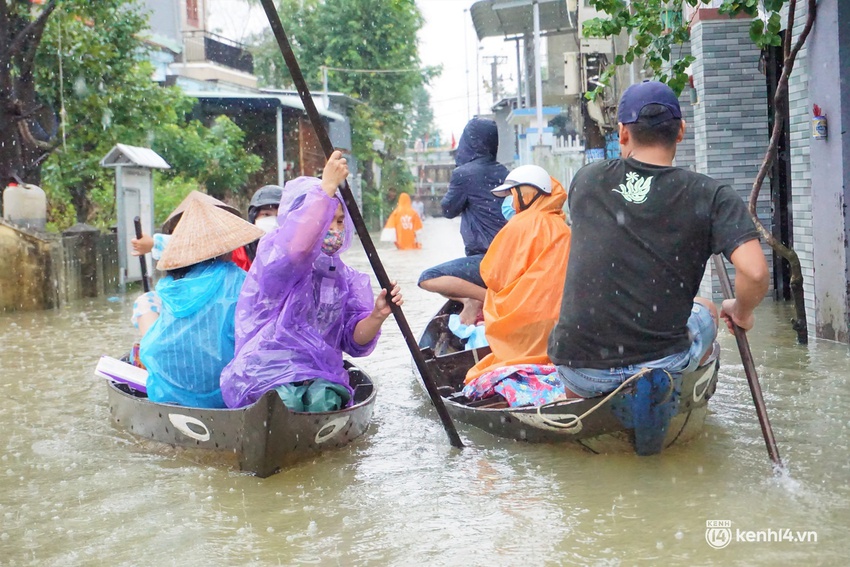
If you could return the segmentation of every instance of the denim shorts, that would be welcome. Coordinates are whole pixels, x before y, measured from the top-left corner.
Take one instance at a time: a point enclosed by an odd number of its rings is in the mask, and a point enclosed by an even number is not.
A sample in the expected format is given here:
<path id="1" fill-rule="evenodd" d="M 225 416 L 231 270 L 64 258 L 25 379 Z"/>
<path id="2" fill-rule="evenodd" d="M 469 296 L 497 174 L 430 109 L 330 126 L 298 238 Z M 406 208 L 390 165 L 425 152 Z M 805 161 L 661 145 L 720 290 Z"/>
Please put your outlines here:
<path id="1" fill-rule="evenodd" d="M 433 279 L 444 276 L 451 276 L 459 278 L 472 283 L 481 287 L 487 288 L 480 274 L 480 263 L 485 255 L 481 254 L 460 258 L 443 263 L 426 270 L 420 275 L 418 285 L 424 281 Z"/>
<path id="2" fill-rule="evenodd" d="M 713 346 L 717 333 L 717 326 L 708 308 L 701 304 L 694 302 L 687 325 L 691 346 L 688 350 L 644 363 L 609 369 L 578 369 L 567 366 L 558 366 L 559 375 L 566 388 L 578 395 L 587 398 L 607 393 L 615 389 L 625 380 L 643 368 L 659 368 L 677 373 L 691 372 L 697 368 L 700 361 Z"/>

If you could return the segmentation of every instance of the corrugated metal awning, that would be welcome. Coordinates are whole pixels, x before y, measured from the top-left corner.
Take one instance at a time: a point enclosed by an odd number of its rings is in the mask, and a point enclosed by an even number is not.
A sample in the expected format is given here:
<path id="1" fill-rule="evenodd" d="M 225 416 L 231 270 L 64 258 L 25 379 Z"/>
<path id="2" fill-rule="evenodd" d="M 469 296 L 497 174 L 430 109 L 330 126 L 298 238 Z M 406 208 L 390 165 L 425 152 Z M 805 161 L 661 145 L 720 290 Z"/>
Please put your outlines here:
<path id="1" fill-rule="evenodd" d="M 184 93 L 189 96 L 204 101 L 214 101 L 254 109 L 272 109 L 282 107 L 292 108 L 305 112 L 304 106 L 297 94 L 291 95 L 281 94 L 261 93 L 222 92 L 216 91 L 196 91 Z M 321 102 L 316 101 L 319 114 L 331 120 L 338 121 L 345 121 L 345 116 L 321 107 Z"/>
<path id="2" fill-rule="evenodd" d="M 532 10 L 533 0 L 484 0 L 474 3 L 470 10 L 474 26 L 479 40 L 489 37 L 502 37 L 522 36 L 526 34 L 532 34 L 534 30 Z M 540 14 L 540 32 L 550 36 L 559 33 L 571 33 L 577 30 L 576 19 L 569 12 L 566 0 L 536 0 L 539 6 Z"/>

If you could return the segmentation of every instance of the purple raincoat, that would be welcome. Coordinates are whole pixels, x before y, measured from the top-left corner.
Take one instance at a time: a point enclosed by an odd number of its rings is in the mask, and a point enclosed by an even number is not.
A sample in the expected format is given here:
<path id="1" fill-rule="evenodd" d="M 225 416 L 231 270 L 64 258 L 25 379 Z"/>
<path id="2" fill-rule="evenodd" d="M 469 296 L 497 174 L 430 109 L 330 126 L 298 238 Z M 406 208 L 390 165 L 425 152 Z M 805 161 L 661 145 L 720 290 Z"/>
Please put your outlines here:
<path id="1" fill-rule="evenodd" d="M 354 231 L 353 224 L 346 210 L 344 243 L 336 254 L 329 256 L 321 252 L 322 243 L 341 200 L 329 197 L 321 188 L 319 178 L 301 177 L 286 183 L 278 214 L 279 227 L 260 239 L 255 260 L 247 276 L 237 304 L 235 356 L 221 374 L 222 395 L 227 407 L 236 408 L 253 403 L 267 391 L 288 383 L 320 378 L 344 385 L 352 393 L 347 372 L 343 368 L 342 351 L 352 356 L 365 356 L 372 352 L 380 333 L 368 345 L 359 345 L 352 339 L 356 324 L 371 313 L 374 303 L 369 277 L 345 265 L 338 256 L 350 246 Z"/>

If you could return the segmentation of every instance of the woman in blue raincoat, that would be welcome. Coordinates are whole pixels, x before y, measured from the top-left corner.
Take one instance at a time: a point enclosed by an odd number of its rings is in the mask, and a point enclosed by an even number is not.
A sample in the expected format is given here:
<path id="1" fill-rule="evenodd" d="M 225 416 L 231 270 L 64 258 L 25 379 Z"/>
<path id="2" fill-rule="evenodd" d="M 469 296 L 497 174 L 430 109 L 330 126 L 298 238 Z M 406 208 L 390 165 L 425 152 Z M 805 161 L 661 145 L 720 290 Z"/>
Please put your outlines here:
<path id="1" fill-rule="evenodd" d="M 391 312 L 383 289 L 374 302 L 369 277 L 345 265 L 338 256 L 349 247 L 354 234 L 354 226 L 335 190 L 348 176 L 347 162 L 337 150 L 328 160 L 322 178 L 300 177 L 286 183 L 278 214 L 278 227 L 260 241 L 255 259 L 244 284 L 236 309 L 236 355 L 221 374 L 222 397 L 229 408 L 241 407 L 254 402 L 271 389 L 277 389 L 286 402 L 286 389 L 298 383 L 325 381 L 347 393 L 343 401 L 349 404 L 353 393 L 347 372 L 343 366 L 342 352 L 356 357 L 368 355 L 375 347 L 381 325 Z M 393 290 L 393 302 L 402 305 L 397 285 Z"/>
<path id="2" fill-rule="evenodd" d="M 231 251 L 264 235 L 262 230 L 231 213 L 199 200 L 192 200 L 185 209 L 157 264 L 157 268 L 168 272 L 156 285 L 156 295 L 161 302 L 158 315 L 142 338 L 139 349 L 140 360 L 148 370 L 147 391 L 149 399 L 156 402 L 208 408 L 223 408 L 219 379 L 221 371 L 232 358 L 234 350 L 234 315 L 236 302 L 246 273 L 230 261 Z"/>

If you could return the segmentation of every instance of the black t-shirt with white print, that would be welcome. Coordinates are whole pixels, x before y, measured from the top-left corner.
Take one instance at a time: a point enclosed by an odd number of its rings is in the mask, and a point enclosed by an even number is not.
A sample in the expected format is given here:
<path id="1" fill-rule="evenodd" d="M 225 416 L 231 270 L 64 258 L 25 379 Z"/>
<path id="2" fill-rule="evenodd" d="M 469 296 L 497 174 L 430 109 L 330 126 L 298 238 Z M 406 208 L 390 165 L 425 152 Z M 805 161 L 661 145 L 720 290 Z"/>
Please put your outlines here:
<path id="1" fill-rule="evenodd" d="M 686 324 L 708 260 L 713 253 L 722 253 L 728 258 L 740 244 L 759 237 L 742 198 L 730 187 L 704 175 L 680 168 L 647 164 L 627 158 L 592 163 L 577 171 L 569 191 L 569 207 L 572 224 L 571 248 L 559 321 L 549 337 L 548 352 L 553 363 L 578 368 L 613 368 L 646 362 L 687 350 L 689 342 Z"/>

